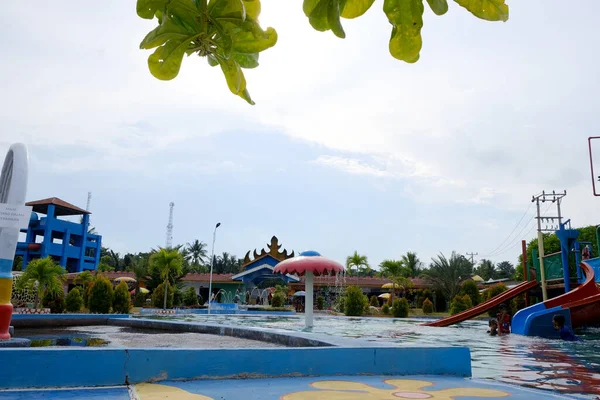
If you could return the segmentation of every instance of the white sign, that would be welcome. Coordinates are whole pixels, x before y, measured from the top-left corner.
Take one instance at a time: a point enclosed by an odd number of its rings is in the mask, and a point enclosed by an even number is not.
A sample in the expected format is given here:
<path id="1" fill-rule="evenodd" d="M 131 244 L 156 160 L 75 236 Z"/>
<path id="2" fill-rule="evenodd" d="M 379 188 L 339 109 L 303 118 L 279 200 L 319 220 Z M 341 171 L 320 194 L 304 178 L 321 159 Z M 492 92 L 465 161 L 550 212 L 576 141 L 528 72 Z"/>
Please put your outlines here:
<path id="1" fill-rule="evenodd" d="M 25 206 L 5 204 L 0 204 L 0 228 L 12 228 L 23 229 L 28 227 L 32 210 L 32 206 Z"/>

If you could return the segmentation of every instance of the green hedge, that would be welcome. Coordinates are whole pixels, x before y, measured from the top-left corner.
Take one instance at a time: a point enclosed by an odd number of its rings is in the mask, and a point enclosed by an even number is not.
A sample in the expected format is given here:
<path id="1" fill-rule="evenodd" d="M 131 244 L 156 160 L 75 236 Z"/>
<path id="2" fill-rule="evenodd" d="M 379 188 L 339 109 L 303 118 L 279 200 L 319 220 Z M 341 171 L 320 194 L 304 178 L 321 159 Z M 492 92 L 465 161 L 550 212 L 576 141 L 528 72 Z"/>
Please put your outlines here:
<path id="1" fill-rule="evenodd" d="M 408 316 L 409 312 L 409 304 L 406 298 L 403 298 L 399 299 L 395 299 L 392 306 L 392 315 L 397 318 L 405 318 Z"/>
<path id="2" fill-rule="evenodd" d="M 81 292 L 79 288 L 75 287 L 67 294 L 66 299 L 66 310 L 69 312 L 79 312 L 83 305 L 83 298 Z"/>

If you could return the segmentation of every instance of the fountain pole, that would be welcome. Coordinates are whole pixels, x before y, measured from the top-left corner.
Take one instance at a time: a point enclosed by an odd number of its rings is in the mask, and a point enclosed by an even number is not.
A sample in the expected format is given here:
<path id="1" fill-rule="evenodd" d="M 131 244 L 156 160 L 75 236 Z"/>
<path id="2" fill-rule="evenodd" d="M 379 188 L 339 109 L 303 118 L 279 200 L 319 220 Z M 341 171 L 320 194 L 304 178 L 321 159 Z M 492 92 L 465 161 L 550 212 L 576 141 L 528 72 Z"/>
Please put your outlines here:
<path id="1" fill-rule="evenodd" d="M 313 327 L 313 296 L 314 276 L 312 271 L 306 271 L 305 276 L 305 325 L 307 329 Z"/>
<path id="2" fill-rule="evenodd" d="M 19 143 L 10 146 L 3 165 L 0 177 L 0 231 L 0 340 L 10 340 L 9 327 L 12 316 L 13 307 L 11 303 L 13 276 L 12 269 L 20 228 L 28 226 L 32 208 L 23 206 L 26 195 L 28 176 L 28 157 L 25 145 Z"/>
<path id="3" fill-rule="evenodd" d="M 212 286 L 212 278 L 214 263 L 214 250 L 216 237 L 216 233 L 217 229 L 221 224 L 221 222 L 217 223 L 214 229 L 211 256 L 211 264 L 209 282 L 208 303 L 208 309 L 207 313 L 210 314 L 211 308 Z"/>

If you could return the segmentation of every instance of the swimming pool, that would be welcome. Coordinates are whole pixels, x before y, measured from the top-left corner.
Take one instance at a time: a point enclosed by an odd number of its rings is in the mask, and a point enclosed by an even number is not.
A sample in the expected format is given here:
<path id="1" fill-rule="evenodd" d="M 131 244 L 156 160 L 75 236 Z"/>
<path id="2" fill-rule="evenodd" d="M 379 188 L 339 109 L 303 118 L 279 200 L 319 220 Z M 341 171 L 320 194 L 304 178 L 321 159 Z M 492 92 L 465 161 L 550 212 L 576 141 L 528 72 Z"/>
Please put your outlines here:
<path id="1" fill-rule="evenodd" d="M 443 328 L 422 326 L 423 319 L 352 318 L 340 317 L 316 317 L 314 327 L 308 330 L 304 329 L 304 320 L 302 316 L 290 316 L 189 315 L 170 317 L 175 320 L 257 327 L 285 331 L 311 332 L 386 343 L 398 346 L 456 346 L 471 348 L 473 377 L 570 394 L 582 394 L 591 399 L 596 399 L 600 392 L 600 330 L 590 330 L 578 332 L 584 340 L 580 342 L 567 342 L 517 335 L 491 337 L 486 334 L 487 324 L 483 321 L 468 321 L 451 327 Z"/>

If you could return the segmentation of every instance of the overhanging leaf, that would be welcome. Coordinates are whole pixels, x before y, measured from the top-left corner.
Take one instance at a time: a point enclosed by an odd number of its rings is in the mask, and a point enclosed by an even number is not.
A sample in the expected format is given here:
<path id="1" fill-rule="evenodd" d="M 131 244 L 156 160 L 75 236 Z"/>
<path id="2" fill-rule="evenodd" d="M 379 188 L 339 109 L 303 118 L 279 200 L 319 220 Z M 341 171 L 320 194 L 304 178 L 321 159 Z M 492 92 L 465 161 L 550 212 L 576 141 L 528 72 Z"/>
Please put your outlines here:
<path id="1" fill-rule="evenodd" d="M 178 75 L 180 69 L 183 56 L 189 44 L 189 40 L 170 40 L 163 45 L 157 48 L 152 55 L 149 56 L 148 61 L 149 68 L 152 75 L 161 80 L 170 80 L 174 78 Z"/>
<path id="2" fill-rule="evenodd" d="M 304 12 L 309 17 L 309 22 L 313 28 L 319 31 L 324 31 L 331 30 L 337 36 L 341 38 L 346 37 L 340 20 L 341 11 L 345 5 L 346 0 L 304 0 L 303 7 Z"/>
<path id="3" fill-rule="evenodd" d="M 352 19 L 361 16 L 371 7 L 375 0 L 346 0 L 346 1 L 341 14 L 341 17 L 348 19 Z"/>
<path id="4" fill-rule="evenodd" d="M 422 45 L 422 38 L 420 32 L 423 25 L 422 15 L 424 11 L 423 0 L 384 0 L 384 11 L 393 27 L 392 34 L 389 45 L 389 49 L 392 56 L 396 58 L 410 63 L 414 63 L 419 59 L 419 55 Z"/>
<path id="5" fill-rule="evenodd" d="M 227 60 L 223 59 L 220 59 L 219 62 L 222 70 L 225 76 L 228 86 L 231 92 L 241 97 L 249 103 L 249 104 L 254 105 L 254 103 L 251 98 L 246 88 L 246 81 L 243 73 L 241 69 L 239 64 L 235 61 L 231 59 Z"/>
<path id="6" fill-rule="evenodd" d="M 505 0 L 455 0 L 455 2 L 465 8 L 478 18 L 490 21 L 507 21 L 509 17 L 509 10 L 508 5 L 505 4 Z"/>
<path id="7" fill-rule="evenodd" d="M 148 19 L 153 19 L 157 10 L 161 10 L 165 8 L 169 0 L 138 0 L 136 6 L 137 13 L 141 18 Z"/>
<path id="8" fill-rule="evenodd" d="M 189 0 L 170 0 L 167 6 L 167 12 L 174 21 L 190 30 L 200 32 L 200 13 L 195 5 Z"/>
<path id="9" fill-rule="evenodd" d="M 259 55 L 258 53 L 250 54 L 235 53 L 232 58 L 243 68 L 250 69 L 258 67 L 259 63 L 258 64 Z"/>
<path id="10" fill-rule="evenodd" d="M 181 25 L 176 24 L 168 14 L 164 14 L 161 24 L 147 35 L 140 44 L 140 49 L 150 49 L 161 45 L 171 39 L 176 39 L 183 40 L 189 37 L 191 37 L 196 33 Z"/>
<path id="11" fill-rule="evenodd" d="M 233 35 L 232 40 L 233 51 L 246 54 L 259 53 L 275 45 L 278 38 L 277 32 L 273 28 L 269 27 L 265 32 L 255 21 L 247 20 L 243 25 L 244 30 Z"/>
<path id="12" fill-rule="evenodd" d="M 433 12 L 437 15 L 441 15 L 445 14 L 448 10 L 448 7 L 447 0 L 427 0 L 428 3 Z"/>
<path id="13" fill-rule="evenodd" d="M 336 36 L 341 38 L 345 38 L 345 33 L 341 24 L 340 18 L 341 10 L 340 6 L 344 6 L 341 4 L 342 0 L 329 0 L 328 8 L 327 13 L 327 17 L 329 25 L 332 31 Z"/>

